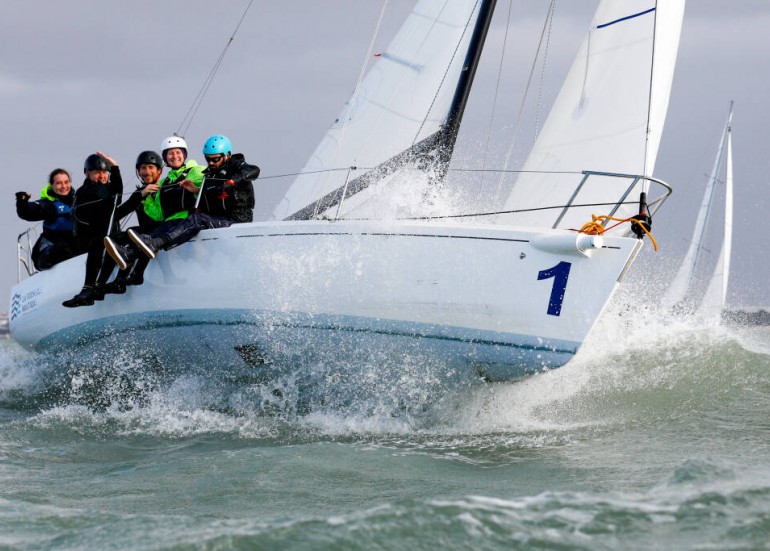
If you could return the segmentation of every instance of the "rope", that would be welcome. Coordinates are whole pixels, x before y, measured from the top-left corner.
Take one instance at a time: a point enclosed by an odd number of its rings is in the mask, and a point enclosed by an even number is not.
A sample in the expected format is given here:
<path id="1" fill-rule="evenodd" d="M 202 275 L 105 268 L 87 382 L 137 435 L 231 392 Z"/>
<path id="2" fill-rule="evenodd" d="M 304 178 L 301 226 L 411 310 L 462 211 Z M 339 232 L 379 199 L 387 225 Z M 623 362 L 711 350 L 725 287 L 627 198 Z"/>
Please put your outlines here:
<path id="1" fill-rule="evenodd" d="M 495 90 L 491 104 L 492 106 L 486 133 L 486 139 L 483 151 L 482 167 L 486 167 L 487 160 L 489 155 L 489 145 L 492 133 L 492 128 L 495 121 L 496 107 L 498 100 L 503 68 L 507 48 L 509 29 L 512 27 L 511 20 L 513 0 L 510 0 L 508 6 L 507 23 L 505 30 L 497 72 L 496 79 L 496 85 Z M 485 176 L 482 172 L 481 180 L 484 184 Z"/>
<path id="2" fill-rule="evenodd" d="M 178 136 L 184 136 L 187 132 L 220 66 L 246 15 L 254 0 L 250 0 L 231 36 L 230 37 L 211 71 L 204 81 L 203 85 L 196 96 L 177 130 L 174 134 Z"/>
<path id="3" fill-rule="evenodd" d="M 511 134 L 512 138 L 504 159 L 503 166 L 507 170 L 516 144 L 516 138 L 528 97 L 532 84 L 540 53 L 544 43 L 546 33 L 550 28 L 553 15 L 555 8 L 555 0 L 551 0 L 544 22 L 537 48 L 533 59 L 528 78 L 513 127 Z M 499 198 L 502 192 L 504 180 L 504 175 L 501 175 L 494 195 Z"/>
<path id="4" fill-rule="evenodd" d="M 546 40 L 543 55 L 538 93 L 538 98 L 536 106 L 535 121 L 534 137 L 536 141 L 539 132 L 539 123 L 542 105 L 542 99 L 548 53 L 550 42 L 556 5 L 556 0 L 552 0 L 549 8 L 550 14 L 549 12 Z"/>
<path id="5" fill-rule="evenodd" d="M 619 226 L 624 223 L 630 223 L 638 225 L 650 239 L 657 253 L 658 247 L 657 242 L 644 223 L 640 220 L 633 217 L 624 219 L 603 215 L 600 216 L 592 215 L 592 221 L 588 222 L 582 226 L 578 233 L 582 233 L 590 235 L 602 235 L 607 231 Z M 607 227 L 602 224 L 608 221 L 615 221 L 619 223 Z"/>
<path id="6" fill-rule="evenodd" d="M 447 65 L 440 82 L 432 99 L 429 107 L 421 122 L 420 126 L 414 136 L 412 144 L 413 146 L 421 134 L 432 110 L 440 94 L 444 87 L 444 84 L 456 57 L 465 35 L 469 27 L 475 9 L 470 12 L 463 31 L 456 45 L 449 62 Z M 442 13 L 439 14 L 432 24 L 434 27 L 439 17 L 442 15 L 444 7 L 442 9 Z"/>

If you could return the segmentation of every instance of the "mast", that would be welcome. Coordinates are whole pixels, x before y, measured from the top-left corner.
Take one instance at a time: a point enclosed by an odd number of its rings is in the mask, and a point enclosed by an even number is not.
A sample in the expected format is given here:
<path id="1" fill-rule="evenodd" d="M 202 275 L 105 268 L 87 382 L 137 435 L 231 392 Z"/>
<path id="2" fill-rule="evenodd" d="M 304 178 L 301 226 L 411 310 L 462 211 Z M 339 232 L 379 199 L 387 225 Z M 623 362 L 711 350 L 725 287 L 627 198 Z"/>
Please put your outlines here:
<path id="1" fill-rule="evenodd" d="M 732 145 L 732 131 L 731 124 L 728 128 L 727 157 L 726 170 L 725 228 L 723 246 L 723 255 L 724 253 L 723 268 L 722 302 L 722 307 L 726 306 L 727 291 L 729 279 L 731 257 L 733 224 L 733 168 Z M 732 101 L 731 103 L 731 113 L 732 111 Z"/>
<path id="2" fill-rule="evenodd" d="M 710 216 L 715 187 L 724 157 L 724 151 L 727 138 L 730 133 L 733 108 L 733 102 L 730 103 L 728 116 L 720 143 L 719 149 L 712 170 L 709 182 L 708 199 L 703 206 L 705 213 L 702 224 L 697 229 L 697 243 L 702 244 L 707 222 Z M 697 265 L 702 247 L 699 245 L 695 251 L 695 256 L 692 264 L 693 268 Z"/>
<path id="3" fill-rule="evenodd" d="M 438 142 L 441 177 L 446 173 L 456 141 L 462 119 L 467 103 L 472 85 L 495 9 L 496 0 L 482 0 L 479 10 L 479 14 L 469 46 L 463 70 L 458 81 L 456 92 L 449 110 L 446 123 Z"/>

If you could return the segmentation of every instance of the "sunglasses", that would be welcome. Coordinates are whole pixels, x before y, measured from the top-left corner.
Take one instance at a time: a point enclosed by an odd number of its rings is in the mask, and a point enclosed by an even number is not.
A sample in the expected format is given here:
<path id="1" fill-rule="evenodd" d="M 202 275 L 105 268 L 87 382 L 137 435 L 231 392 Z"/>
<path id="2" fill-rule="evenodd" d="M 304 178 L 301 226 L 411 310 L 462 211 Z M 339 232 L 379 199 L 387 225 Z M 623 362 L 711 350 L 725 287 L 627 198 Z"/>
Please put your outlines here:
<path id="1" fill-rule="evenodd" d="M 206 163 L 210 164 L 216 164 L 220 162 L 224 157 L 224 155 L 220 154 L 221 155 L 205 156 Z"/>

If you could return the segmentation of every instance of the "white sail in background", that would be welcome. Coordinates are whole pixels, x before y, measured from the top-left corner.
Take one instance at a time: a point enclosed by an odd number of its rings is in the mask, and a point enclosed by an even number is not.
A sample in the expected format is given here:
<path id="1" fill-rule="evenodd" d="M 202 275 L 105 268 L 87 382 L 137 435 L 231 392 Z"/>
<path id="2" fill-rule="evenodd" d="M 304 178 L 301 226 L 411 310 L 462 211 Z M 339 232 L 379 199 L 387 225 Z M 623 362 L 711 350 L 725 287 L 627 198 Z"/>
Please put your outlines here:
<path id="1" fill-rule="evenodd" d="M 729 279 L 732 238 L 733 214 L 733 174 L 731 126 L 727 126 L 727 150 L 725 188 L 724 238 L 716 266 L 698 311 L 700 317 L 719 320 L 726 304 L 727 290 Z"/>
<path id="2" fill-rule="evenodd" d="M 544 126 L 504 206 L 504 210 L 521 210 L 567 204 L 581 178 L 580 172 L 586 170 L 641 175 L 652 175 L 668 104 L 684 9 L 684 0 L 653 1 L 605 0 L 599 4 L 591 26 Z M 627 181 L 593 176 L 575 200 L 575 204 L 615 203 L 622 195 Z M 505 223 L 538 227 L 552 227 L 561 211 L 554 209 L 505 215 Z M 560 228 L 579 228 L 595 214 L 609 214 L 609 205 L 573 209 L 560 224 Z M 626 205 L 615 215 L 625 217 L 638 213 L 638 205 Z M 629 202 L 638 201 L 642 186 L 641 182 L 628 198 Z M 628 231 L 629 225 L 623 225 L 622 231 Z"/>
<path id="3" fill-rule="evenodd" d="M 661 304 L 664 309 L 670 309 L 686 300 L 688 291 L 692 284 L 693 277 L 704 243 L 705 234 L 711 211 L 715 189 L 724 156 L 725 145 L 730 132 L 732 121 L 732 103 L 728 115 L 709 179 L 707 183 L 703 198 L 698 214 L 689 248 L 679 269 L 663 297 Z"/>
<path id="4" fill-rule="evenodd" d="M 420 0 L 389 46 L 377 59 L 359 87 L 344 106 L 340 114 L 274 211 L 274 219 L 284 219 L 329 193 L 345 185 L 346 179 L 360 177 L 370 169 L 390 159 L 438 131 L 445 122 L 465 60 L 472 29 L 479 12 L 479 0 Z M 347 169 L 353 166 L 358 168 L 349 174 Z"/>

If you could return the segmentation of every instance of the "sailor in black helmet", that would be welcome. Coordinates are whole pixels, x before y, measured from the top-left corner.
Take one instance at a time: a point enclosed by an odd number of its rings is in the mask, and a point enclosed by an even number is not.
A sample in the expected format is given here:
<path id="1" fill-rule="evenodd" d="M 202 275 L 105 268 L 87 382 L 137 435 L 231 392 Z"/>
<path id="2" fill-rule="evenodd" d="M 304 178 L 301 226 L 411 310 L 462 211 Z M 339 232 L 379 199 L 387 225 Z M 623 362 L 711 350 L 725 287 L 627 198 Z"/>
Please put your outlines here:
<path id="1" fill-rule="evenodd" d="M 140 182 L 135 192 L 123 203 L 116 210 L 116 217 L 121 220 L 132 213 L 136 214 L 138 225 L 133 228 L 138 231 L 152 231 L 160 222 L 153 220 L 145 211 L 145 202 L 152 201 L 152 196 L 159 191 L 163 164 L 161 155 L 154 151 L 149 150 L 139 153 L 135 164 L 136 174 Z M 143 281 L 143 273 L 149 261 L 144 255 L 137 255 L 137 260 L 129 264 L 119 265 L 119 271 L 116 277 L 112 282 L 106 283 L 115 265 L 111 255 L 104 255 L 102 266 L 98 282 L 104 285 L 105 294 L 115 293 L 120 294 L 125 293 L 128 285 L 141 285 Z M 117 243 L 129 244 L 130 240 L 123 231 L 104 237 L 104 244 L 108 253 Z"/>
<path id="2" fill-rule="evenodd" d="M 75 237 L 81 251 L 88 251 L 83 289 L 71 299 L 62 303 L 66 308 L 93 304 L 95 300 L 102 300 L 104 296 L 103 290 L 97 282 L 104 250 L 103 238 L 117 228 L 117 220 L 114 215 L 114 210 L 120 202 L 123 190 L 123 183 L 118 165 L 109 155 L 99 152 L 87 156 L 84 165 L 84 171 L 86 178 L 83 184 L 76 192 L 72 211 Z"/>

